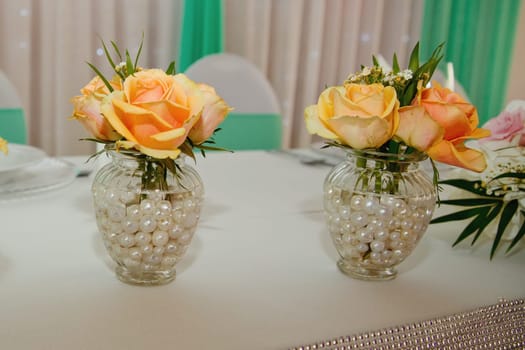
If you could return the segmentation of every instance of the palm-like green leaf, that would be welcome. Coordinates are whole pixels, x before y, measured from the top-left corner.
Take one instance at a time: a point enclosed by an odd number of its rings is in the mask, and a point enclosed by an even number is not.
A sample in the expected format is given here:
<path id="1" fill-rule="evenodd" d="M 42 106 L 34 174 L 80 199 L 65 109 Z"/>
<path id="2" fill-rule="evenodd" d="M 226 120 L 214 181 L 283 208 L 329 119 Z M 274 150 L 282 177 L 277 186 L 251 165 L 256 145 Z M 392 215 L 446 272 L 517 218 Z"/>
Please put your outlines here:
<path id="1" fill-rule="evenodd" d="M 512 218 L 516 212 L 518 207 L 518 202 L 516 199 L 508 202 L 501 213 L 501 217 L 499 222 L 497 231 L 491 250 L 490 255 L 490 259 L 492 259 L 497 248 L 499 244 L 505 230 Z"/>
<path id="2" fill-rule="evenodd" d="M 446 215 L 436 218 L 432 219 L 430 223 L 433 224 L 437 223 L 441 223 L 451 221 L 457 221 L 466 219 L 480 214 L 484 209 L 483 207 L 479 208 L 480 207 L 476 208 L 467 209 Z"/>
<path id="3" fill-rule="evenodd" d="M 518 173 L 512 172 L 508 172 L 499 175 L 493 178 L 491 181 L 502 178 L 510 178 L 525 179 L 525 173 Z"/>
<path id="4" fill-rule="evenodd" d="M 514 238 L 509 246 L 506 251 L 506 253 L 510 252 L 510 251 L 525 235 L 525 224 L 522 224 L 522 225 L 516 236 Z M 522 216 L 525 216 L 525 211 L 522 210 L 520 211 Z"/>
<path id="5" fill-rule="evenodd" d="M 453 247 L 459 243 L 469 236 L 475 232 L 483 229 L 483 225 L 485 224 L 485 220 L 486 216 L 490 210 L 491 206 L 487 206 L 480 208 L 479 214 L 468 224 L 453 244 Z"/>
<path id="6" fill-rule="evenodd" d="M 440 181 L 440 184 L 443 184 L 453 186 L 467 191 L 473 193 L 477 195 L 485 195 L 485 190 L 481 185 L 481 181 L 472 181 L 461 179 L 450 179 L 448 180 L 444 180 Z"/>
<path id="7" fill-rule="evenodd" d="M 419 66 L 419 42 L 417 42 L 411 53 L 410 57 L 409 62 L 408 68 L 413 71 L 416 71 Z"/>
<path id="8" fill-rule="evenodd" d="M 175 61 L 171 61 L 166 71 L 166 74 L 170 75 L 174 75 L 176 73 L 175 68 Z"/>
<path id="9" fill-rule="evenodd" d="M 138 66 L 138 63 L 140 55 L 142 50 L 144 39 L 144 33 L 143 31 L 141 41 L 139 47 L 135 60 L 134 65 L 134 69 L 135 71 Z"/>
<path id="10" fill-rule="evenodd" d="M 444 204 L 460 206 L 478 206 L 490 204 L 494 204 L 499 202 L 502 200 L 495 198 L 487 198 L 484 197 L 480 198 L 472 198 L 460 199 L 442 200 L 441 203 Z"/>
<path id="11" fill-rule="evenodd" d="M 397 55 L 394 53 L 393 57 L 392 70 L 394 74 L 396 74 L 400 72 L 400 67 L 398 62 Z"/>
<path id="12" fill-rule="evenodd" d="M 477 232 L 473 239 L 471 243 L 471 245 L 475 244 L 475 243 L 480 236 L 483 231 L 499 214 L 500 213 L 504 203 L 503 201 L 499 201 L 496 206 L 493 207 L 486 217 L 484 226 Z"/>

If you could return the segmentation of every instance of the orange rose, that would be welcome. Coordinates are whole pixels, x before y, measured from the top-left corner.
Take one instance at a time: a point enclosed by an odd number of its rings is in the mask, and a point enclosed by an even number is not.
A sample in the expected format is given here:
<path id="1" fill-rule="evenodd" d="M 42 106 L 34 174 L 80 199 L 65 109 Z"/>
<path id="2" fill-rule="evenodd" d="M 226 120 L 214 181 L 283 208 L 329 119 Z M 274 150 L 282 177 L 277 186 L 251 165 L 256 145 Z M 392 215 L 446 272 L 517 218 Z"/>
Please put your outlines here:
<path id="1" fill-rule="evenodd" d="M 464 144 L 466 140 L 486 137 L 490 135 L 489 131 L 485 129 L 477 128 L 479 121 L 478 113 L 475 107 L 466 101 L 458 94 L 446 88 L 441 87 L 439 84 L 435 83 L 434 87 L 423 89 L 416 98 L 413 104 L 420 105 L 424 107 L 428 113 L 444 130 L 443 139 L 427 150 L 427 154 L 433 159 L 448 164 L 479 172 L 483 171 L 486 167 L 486 161 L 484 155 L 479 151 L 467 148 Z"/>
<path id="2" fill-rule="evenodd" d="M 102 100 L 109 92 L 109 91 L 101 79 L 97 75 L 84 87 L 81 90 L 82 95 L 73 97 L 71 101 L 74 107 L 72 118 L 77 119 L 84 127 L 88 131 L 96 138 L 102 140 L 116 140 L 120 138 L 120 136 L 100 113 L 100 105 Z M 114 89 L 118 89 L 120 86 L 119 80 L 115 78 L 110 82 Z"/>
<path id="3" fill-rule="evenodd" d="M 126 148 L 134 148 L 143 153 L 159 159 L 168 157 L 174 159 L 180 154 L 179 146 L 184 142 L 191 129 L 201 116 L 205 101 L 203 95 L 195 83 L 182 74 L 170 75 L 159 69 L 150 69 L 137 72 L 127 77 L 123 84 L 123 91 L 116 91 L 106 97 L 101 106 L 101 111 L 113 127 L 127 140 L 119 141 L 119 145 Z"/>
<path id="4" fill-rule="evenodd" d="M 203 93 L 204 101 L 204 108 L 201 116 L 189 133 L 190 138 L 194 144 L 200 144 L 212 136 L 217 127 L 225 118 L 231 109 L 222 98 L 217 95 L 214 88 L 205 84 L 198 84 L 199 89 Z"/>
<path id="5" fill-rule="evenodd" d="M 347 145 L 355 149 L 378 148 L 392 137 L 399 124 L 399 104 L 394 87 L 385 87 L 380 84 L 363 85 L 359 84 L 348 84 L 344 86 L 330 87 L 323 91 L 319 97 L 318 104 L 307 107 L 305 111 L 306 126 L 309 132 Z"/>

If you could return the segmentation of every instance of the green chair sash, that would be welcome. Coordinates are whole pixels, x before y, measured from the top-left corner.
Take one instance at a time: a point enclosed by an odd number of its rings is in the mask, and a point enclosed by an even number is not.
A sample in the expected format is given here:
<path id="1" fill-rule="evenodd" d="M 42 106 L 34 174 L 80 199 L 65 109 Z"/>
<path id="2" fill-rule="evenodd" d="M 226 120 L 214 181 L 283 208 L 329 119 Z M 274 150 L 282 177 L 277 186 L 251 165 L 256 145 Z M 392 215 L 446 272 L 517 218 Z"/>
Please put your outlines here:
<path id="1" fill-rule="evenodd" d="M 282 129 L 281 116 L 278 114 L 267 114 L 251 113 L 247 114 L 235 113 L 230 113 L 220 126 L 221 130 L 216 133 L 213 137 L 216 146 L 232 150 L 275 150 L 281 148 L 282 138 Z"/>
<path id="2" fill-rule="evenodd" d="M 23 108 L 0 108 L 0 136 L 6 140 L 11 143 L 23 144 L 27 144 L 27 135 L 25 118 Z"/>

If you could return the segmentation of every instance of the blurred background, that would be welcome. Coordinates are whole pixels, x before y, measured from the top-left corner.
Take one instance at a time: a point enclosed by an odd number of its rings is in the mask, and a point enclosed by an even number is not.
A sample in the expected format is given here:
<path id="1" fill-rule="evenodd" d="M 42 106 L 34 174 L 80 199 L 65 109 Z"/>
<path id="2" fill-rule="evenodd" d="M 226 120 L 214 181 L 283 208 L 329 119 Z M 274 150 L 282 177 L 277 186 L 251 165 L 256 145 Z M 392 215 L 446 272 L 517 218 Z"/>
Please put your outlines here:
<path id="1" fill-rule="evenodd" d="M 100 40 L 114 41 L 122 48 L 128 48 L 133 58 L 137 51 L 143 32 L 145 37 L 140 65 L 149 68 L 159 67 L 165 69 L 172 60 L 177 61 L 177 71 L 182 72 L 200 57 L 217 52 L 233 53 L 244 57 L 254 64 L 267 78 L 277 95 L 282 117 L 283 148 L 307 147 L 313 140 L 304 128 L 303 111 L 306 106 L 315 103 L 319 94 L 326 86 L 338 84 L 362 65 L 371 65 L 371 55 L 383 55 L 390 63 L 393 52 L 397 53 L 400 63 L 405 66 L 409 52 L 417 41 L 421 41 L 421 58 L 426 59 L 437 44 L 446 40 L 445 55 L 441 68 L 446 75 L 446 62 L 452 62 L 457 82 L 477 107 L 482 122 L 496 115 L 513 99 L 525 99 L 525 8 L 519 0 L 201 0 L 0 0 L 0 69 L 14 87 L 25 113 L 28 130 L 28 143 L 43 149 L 50 155 L 90 154 L 96 148 L 92 143 L 77 141 L 87 135 L 79 123 L 70 121 L 72 106 L 69 101 L 94 75 L 85 62 L 91 63 L 109 73 Z"/>

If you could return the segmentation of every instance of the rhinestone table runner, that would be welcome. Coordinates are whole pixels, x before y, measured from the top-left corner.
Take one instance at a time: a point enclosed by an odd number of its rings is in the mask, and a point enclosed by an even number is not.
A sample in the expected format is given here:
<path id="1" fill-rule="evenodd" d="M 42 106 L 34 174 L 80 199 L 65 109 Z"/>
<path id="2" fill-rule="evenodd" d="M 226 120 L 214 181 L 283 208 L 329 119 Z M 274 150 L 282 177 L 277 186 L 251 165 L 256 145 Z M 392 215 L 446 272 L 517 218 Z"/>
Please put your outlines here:
<path id="1" fill-rule="evenodd" d="M 501 300 L 496 304 L 480 307 L 474 310 L 415 323 L 342 337 L 317 343 L 290 348 L 290 350 L 349 350 L 356 349 L 361 350 L 436 349 L 450 350 L 513 349 L 525 349 L 525 300 L 520 298 L 515 300 Z"/>

